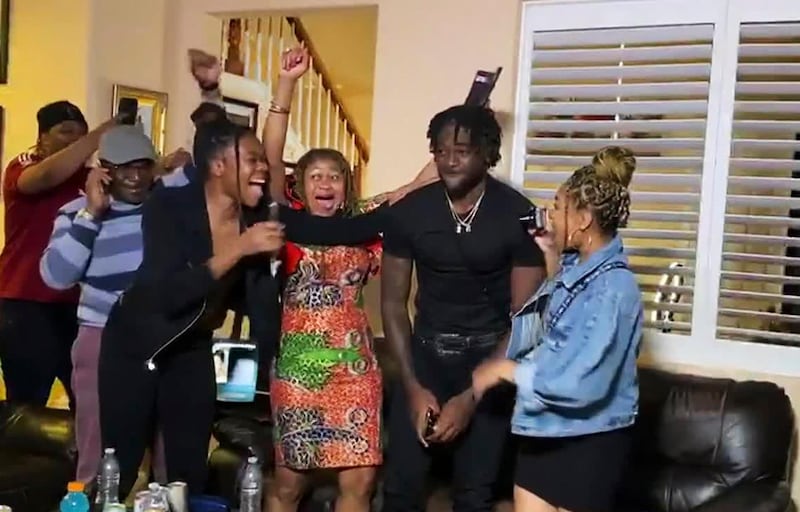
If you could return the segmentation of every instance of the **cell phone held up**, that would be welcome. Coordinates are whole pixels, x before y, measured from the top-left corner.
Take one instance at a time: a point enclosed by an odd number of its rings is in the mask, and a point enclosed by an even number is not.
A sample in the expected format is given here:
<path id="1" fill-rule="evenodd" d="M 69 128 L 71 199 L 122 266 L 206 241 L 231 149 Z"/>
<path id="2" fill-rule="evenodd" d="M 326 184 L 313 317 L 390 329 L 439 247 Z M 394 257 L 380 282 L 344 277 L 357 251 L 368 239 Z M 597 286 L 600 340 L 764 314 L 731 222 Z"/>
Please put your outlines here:
<path id="1" fill-rule="evenodd" d="M 525 230 L 536 235 L 542 234 L 547 231 L 547 210 L 533 205 L 525 215 L 520 216 L 519 220 Z"/>
<path id="2" fill-rule="evenodd" d="M 120 124 L 128 125 L 132 125 L 136 124 L 138 113 L 138 101 L 136 98 L 126 97 L 121 97 L 118 102 L 117 114 L 119 117 Z"/>

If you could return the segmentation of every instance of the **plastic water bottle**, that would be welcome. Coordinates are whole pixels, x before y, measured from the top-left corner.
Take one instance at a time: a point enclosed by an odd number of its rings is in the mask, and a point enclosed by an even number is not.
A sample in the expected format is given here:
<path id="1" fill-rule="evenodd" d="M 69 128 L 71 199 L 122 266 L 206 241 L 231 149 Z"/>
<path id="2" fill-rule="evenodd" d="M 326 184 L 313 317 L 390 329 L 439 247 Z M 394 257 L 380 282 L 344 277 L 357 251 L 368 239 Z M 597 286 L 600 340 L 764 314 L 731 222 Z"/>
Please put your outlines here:
<path id="1" fill-rule="evenodd" d="M 100 466 L 97 477 L 97 491 L 95 500 L 95 504 L 100 505 L 98 509 L 102 510 L 106 505 L 119 503 L 119 493 L 120 471 L 119 464 L 115 456 L 115 452 L 114 448 L 106 448 Z"/>
<path id="2" fill-rule="evenodd" d="M 89 501 L 87 497 L 84 493 L 84 484 L 80 482 L 70 482 L 67 487 L 67 493 L 60 503 L 59 512 L 89 512 Z"/>
<path id="3" fill-rule="evenodd" d="M 169 512 L 170 509 L 168 501 L 166 488 L 162 488 L 158 482 L 153 482 L 148 485 L 149 496 L 142 509 L 146 512 Z"/>
<path id="4" fill-rule="evenodd" d="M 261 507 L 262 485 L 263 485 L 261 468 L 256 457 L 249 457 L 243 472 L 240 485 L 240 501 L 239 512 L 261 512 Z"/>

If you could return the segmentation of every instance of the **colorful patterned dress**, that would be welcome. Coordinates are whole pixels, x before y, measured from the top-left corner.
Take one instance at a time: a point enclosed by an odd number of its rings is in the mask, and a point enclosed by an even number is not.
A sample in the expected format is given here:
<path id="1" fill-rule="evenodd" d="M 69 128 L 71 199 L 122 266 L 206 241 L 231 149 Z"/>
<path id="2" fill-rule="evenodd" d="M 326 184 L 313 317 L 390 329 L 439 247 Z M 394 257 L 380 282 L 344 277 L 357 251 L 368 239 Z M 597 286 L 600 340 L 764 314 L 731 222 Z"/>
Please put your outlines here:
<path id="1" fill-rule="evenodd" d="M 369 276 L 378 271 L 381 254 L 380 243 L 366 247 L 315 247 L 287 244 L 284 266 L 288 276 L 283 296 L 282 337 L 271 380 L 271 397 L 276 464 L 299 470 L 376 466 L 382 464 L 381 429 L 382 378 L 373 349 L 373 341 L 363 300 L 363 288 Z M 360 205 L 362 211 L 376 205 L 376 200 Z"/>

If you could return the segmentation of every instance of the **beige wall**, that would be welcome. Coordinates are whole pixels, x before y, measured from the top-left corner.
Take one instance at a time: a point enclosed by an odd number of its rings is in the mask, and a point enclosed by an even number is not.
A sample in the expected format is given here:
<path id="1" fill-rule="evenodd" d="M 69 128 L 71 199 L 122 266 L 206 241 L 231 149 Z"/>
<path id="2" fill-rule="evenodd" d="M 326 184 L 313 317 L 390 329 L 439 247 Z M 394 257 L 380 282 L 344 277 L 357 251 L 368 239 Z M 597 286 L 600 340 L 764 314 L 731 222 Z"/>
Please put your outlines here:
<path id="1" fill-rule="evenodd" d="M 89 35 L 88 95 L 90 99 L 87 105 L 86 114 L 91 123 L 97 123 L 110 117 L 112 112 L 112 86 L 118 84 L 164 92 L 164 54 L 166 23 L 167 0 L 91 0 L 93 5 L 92 16 L 92 29 Z M 184 63 L 183 70 L 188 68 Z"/>

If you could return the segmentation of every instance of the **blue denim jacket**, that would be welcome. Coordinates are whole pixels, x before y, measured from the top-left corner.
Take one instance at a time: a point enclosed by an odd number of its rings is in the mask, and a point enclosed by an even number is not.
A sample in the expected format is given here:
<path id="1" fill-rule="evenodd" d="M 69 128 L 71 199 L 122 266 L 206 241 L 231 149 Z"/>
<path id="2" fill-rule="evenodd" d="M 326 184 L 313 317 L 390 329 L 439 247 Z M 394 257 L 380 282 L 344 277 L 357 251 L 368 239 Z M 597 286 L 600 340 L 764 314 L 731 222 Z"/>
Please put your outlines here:
<path id="1" fill-rule="evenodd" d="M 514 377 L 517 388 L 517 397 L 512 422 L 512 432 L 523 436 L 554 437 L 583 435 L 622 428 L 633 424 L 638 410 L 638 383 L 636 362 L 642 331 L 643 314 L 640 291 L 634 273 L 620 264 L 627 264 L 621 239 L 616 237 L 585 261 L 579 263 L 577 254 L 563 256 L 561 270 L 553 280 L 546 281 L 513 319 L 507 357 L 518 362 Z M 570 293 L 574 294 L 573 301 L 563 308 Z M 560 309 L 561 316 L 552 322 Z"/>

